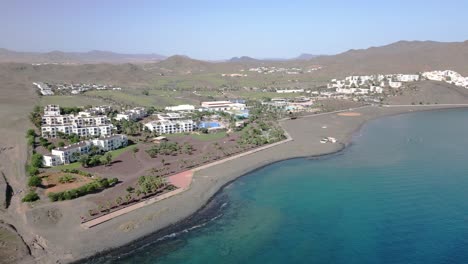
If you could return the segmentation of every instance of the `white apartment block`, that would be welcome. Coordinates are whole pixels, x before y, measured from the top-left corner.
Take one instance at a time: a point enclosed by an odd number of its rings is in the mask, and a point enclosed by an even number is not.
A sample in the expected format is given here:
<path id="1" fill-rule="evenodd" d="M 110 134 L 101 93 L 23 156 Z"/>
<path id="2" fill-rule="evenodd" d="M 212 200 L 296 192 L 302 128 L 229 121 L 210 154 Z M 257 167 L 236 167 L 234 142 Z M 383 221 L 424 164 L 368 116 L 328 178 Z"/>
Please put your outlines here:
<path id="1" fill-rule="evenodd" d="M 46 105 L 44 108 L 44 115 L 47 116 L 59 116 L 60 114 L 60 109 L 59 105 Z"/>
<path id="2" fill-rule="evenodd" d="M 425 78 L 429 80 L 438 81 L 444 81 L 451 84 L 462 87 L 467 88 L 468 88 L 468 77 L 464 77 L 458 73 L 454 71 L 448 70 L 444 71 L 439 71 L 425 72 L 421 75 Z"/>
<path id="3" fill-rule="evenodd" d="M 399 82 L 412 82 L 419 81 L 419 75 L 413 74 L 397 74 L 396 76 L 396 80 Z"/>
<path id="4" fill-rule="evenodd" d="M 304 89 L 291 89 L 287 90 L 277 90 L 276 93 L 303 93 L 304 91 Z"/>
<path id="5" fill-rule="evenodd" d="M 107 136 L 111 135 L 114 128 L 112 124 L 104 125 L 77 126 L 76 124 L 69 124 L 63 125 L 59 124 L 57 125 L 45 125 L 41 127 L 41 133 L 42 137 L 47 138 L 55 138 L 59 132 L 69 135 L 76 134 L 81 137 L 103 136 Z"/>
<path id="6" fill-rule="evenodd" d="M 184 117 L 181 114 L 177 113 L 167 113 L 163 114 L 157 114 L 158 119 L 160 120 L 164 120 L 173 121 L 180 120 Z"/>
<path id="7" fill-rule="evenodd" d="M 169 111 L 178 112 L 193 112 L 195 110 L 195 106 L 191 105 L 177 105 L 179 106 L 175 106 L 165 107 L 165 110 Z"/>
<path id="8" fill-rule="evenodd" d="M 97 139 L 93 139 L 92 142 L 93 145 L 98 147 L 103 151 L 109 151 L 117 149 L 124 146 L 128 145 L 128 140 L 127 136 L 119 134 L 115 135 L 104 137 Z"/>
<path id="9" fill-rule="evenodd" d="M 43 165 L 48 167 L 59 166 L 57 165 L 68 164 L 77 161 L 81 155 L 88 154 L 92 146 L 97 146 L 100 150 L 105 152 L 117 149 L 128 145 L 128 138 L 124 135 L 112 135 L 114 136 L 105 137 L 97 139 L 84 141 L 63 147 L 54 149 L 52 150 L 51 155 L 43 155 Z"/>
<path id="10" fill-rule="evenodd" d="M 392 88 L 396 89 L 402 87 L 402 83 L 401 82 L 397 82 L 389 81 L 389 86 Z"/>
<path id="11" fill-rule="evenodd" d="M 175 121 L 163 120 L 159 120 L 155 121 L 152 121 L 148 123 L 145 124 L 145 127 L 150 130 L 150 131 L 155 132 L 158 134 L 168 134 L 177 133 L 190 132 L 194 130 L 196 126 L 193 120 L 179 120 Z"/>
<path id="12" fill-rule="evenodd" d="M 119 120 L 135 121 L 143 118 L 148 115 L 147 114 L 146 110 L 142 107 L 136 107 L 132 109 L 126 110 L 116 115 L 115 120 Z"/>
<path id="13" fill-rule="evenodd" d="M 240 110 L 244 110 L 246 107 L 246 105 L 241 103 L 235 103 L 228 101 L 212 101 L 208 102 L 202 102 L 201 105 L 202 109 L 200 110 L 215 111 L 221 111 Z"/>

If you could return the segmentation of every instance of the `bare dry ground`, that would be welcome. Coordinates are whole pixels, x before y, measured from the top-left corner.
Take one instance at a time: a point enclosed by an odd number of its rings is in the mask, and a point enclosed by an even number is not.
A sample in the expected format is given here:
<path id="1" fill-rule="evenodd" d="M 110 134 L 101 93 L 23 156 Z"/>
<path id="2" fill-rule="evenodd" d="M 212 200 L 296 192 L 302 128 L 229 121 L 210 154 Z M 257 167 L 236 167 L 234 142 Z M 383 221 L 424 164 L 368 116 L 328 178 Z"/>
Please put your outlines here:
<path id="1" fill-rule="evenodd" d="M 442 82 L 428 81 L 422 81 L 409 85 L 415 88 L 406 88 L 402 89 L 403 93 L 400 95 L 389 97 L 383 102 L 387 104 L 398 105 L 409 105 L 413 104 L 417 105 L 426 104 L 445 104 L 464 103 L 468 103 L 468 89 L 463 88 Z"/>

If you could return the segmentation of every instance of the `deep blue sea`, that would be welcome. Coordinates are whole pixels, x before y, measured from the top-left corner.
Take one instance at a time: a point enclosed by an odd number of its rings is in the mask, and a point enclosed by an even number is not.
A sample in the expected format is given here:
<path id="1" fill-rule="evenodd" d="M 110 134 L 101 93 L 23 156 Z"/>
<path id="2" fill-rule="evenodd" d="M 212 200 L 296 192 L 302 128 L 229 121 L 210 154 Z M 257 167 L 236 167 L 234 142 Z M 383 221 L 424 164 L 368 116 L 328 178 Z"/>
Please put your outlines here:
<path id="1" fill-rule="evenodd" d="M 185 263 L 347 263 L 393 263 L 468 263 L 468 110 L 448 110 L 443 111 L 413 113 L 389 117 L 370 122 L 355 135 L 352 145 L 341 153 L 316 159 L 294 159 L 273 164 L 239 179 L 224 189 L 219 195 L 225 199 L 225 206 L 218 211 L 219 217 L 198 228 L 166 239 L 162 242 L 145 246 L 124 257 L 99 262 L 114 263 L 155 263 L 162 264 Z"/>

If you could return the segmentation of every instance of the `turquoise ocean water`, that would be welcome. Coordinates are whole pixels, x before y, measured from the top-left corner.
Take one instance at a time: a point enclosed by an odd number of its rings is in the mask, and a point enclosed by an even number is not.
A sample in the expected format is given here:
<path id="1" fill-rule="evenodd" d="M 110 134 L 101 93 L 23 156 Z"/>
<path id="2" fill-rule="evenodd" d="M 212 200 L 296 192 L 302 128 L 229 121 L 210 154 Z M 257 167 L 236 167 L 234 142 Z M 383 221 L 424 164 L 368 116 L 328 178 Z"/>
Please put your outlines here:
<path id="1" fill-rule="evenodd" d="M 433 112 L 423 112 L 389 117 L 370 122 L 354 137 L 353 144 L 342 153 L 315 159 L 296 159 L 273 164 L 239 179 L 224 189 L 218 196 L 224 200 L 224 206 L 216 211 L 216 219 L 188 232 L 180 232 L 157 243 L 143 246 L 129 254 L 118 258 L 97 259 L 91 263 L 159 263 L 163 264 L 184 263 L 321 263 L 468 263 L 468 110 L 448 110 Z"/>

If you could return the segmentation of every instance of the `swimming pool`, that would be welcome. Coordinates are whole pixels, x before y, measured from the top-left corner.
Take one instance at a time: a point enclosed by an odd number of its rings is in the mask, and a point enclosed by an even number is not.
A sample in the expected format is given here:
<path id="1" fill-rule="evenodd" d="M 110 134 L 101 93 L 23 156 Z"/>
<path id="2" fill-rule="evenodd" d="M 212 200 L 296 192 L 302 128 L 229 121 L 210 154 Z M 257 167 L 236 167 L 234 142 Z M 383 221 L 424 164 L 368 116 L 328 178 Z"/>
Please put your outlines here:
<path id="1" fill-rule="evenodd" d="M 212 122 L 200 122 L 199 125 L 200 128 L 217 128 L 221 127 L 221 124 L 218 122 L 214 122 L 214 121 Z"/>

